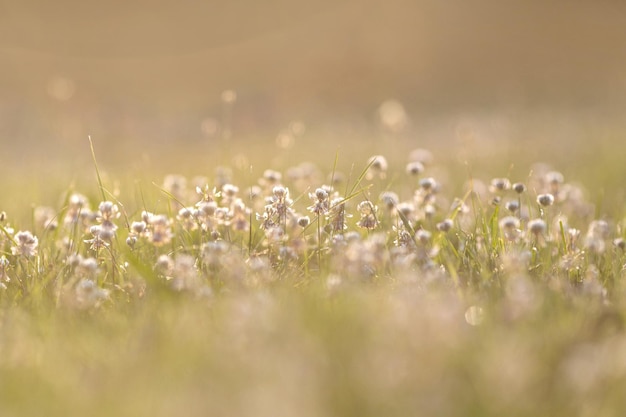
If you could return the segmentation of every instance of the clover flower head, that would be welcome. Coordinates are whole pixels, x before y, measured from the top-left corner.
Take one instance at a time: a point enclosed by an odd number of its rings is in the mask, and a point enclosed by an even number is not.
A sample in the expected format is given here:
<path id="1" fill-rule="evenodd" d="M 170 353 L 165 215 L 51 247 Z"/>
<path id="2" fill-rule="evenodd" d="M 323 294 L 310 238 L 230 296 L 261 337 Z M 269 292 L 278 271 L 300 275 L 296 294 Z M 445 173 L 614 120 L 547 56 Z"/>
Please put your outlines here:
<path id="1" fill-rule="evenodd" d="M 27 258 L 37 255 L 38 242 L 38 238 L 29 231 L 19 231 L 14 235 L 15 245 L 11 249 L 13 255 L 26 257 Z"/>

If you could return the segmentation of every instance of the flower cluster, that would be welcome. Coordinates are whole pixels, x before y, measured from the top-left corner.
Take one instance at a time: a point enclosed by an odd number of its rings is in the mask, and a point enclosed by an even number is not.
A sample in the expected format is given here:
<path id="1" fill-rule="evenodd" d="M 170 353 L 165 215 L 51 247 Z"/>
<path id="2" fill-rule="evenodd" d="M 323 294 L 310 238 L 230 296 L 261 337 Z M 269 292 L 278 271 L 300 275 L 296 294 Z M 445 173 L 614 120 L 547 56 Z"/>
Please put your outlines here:
<path id="1" fill-rule="evenodd" d="M 601 256 L 616 256 L 615 269 L 624 264 L 624 224 L 593 217 L 594 210 L 581 187 L 567 182 L 563 174 L 545 167 L 535 167 L 523 183 L 500 176 L 484 182 L 474 177 L 460 196 L 445 196 L 449 184 L 432 170 L 433 158 L 429 151 L 412 152 L 404 170 L 404 185 L 393 191 L 382 182 L 391 167 L 381 154 L 364 161 L 366 168 L 356 184 L 345 184 L 346 195 L 339 194 L 336 186 L 347 178 L 336 170 L 326 176 L 330 185 L 322 183 L 322 170 L 307 162 L 287 170 L 287 175 L 267 169 L 257 182 L 247 186 L 234 185 L 232 171 L 221 168 L 212 186 L 204 176 L 189 180 L 179 175 L 167 176 L 162 187 L 168 203 L 160 213 L 139 208 L 127 214 L 120 202 L 101 201 L 93 211 L 87 196 L 73 193 L 58 214 L 50 207 L 36 208 L 36 233 L 54 230 L 60 241 L 45 246 L 45 256 L 66 259 L 67 272 L 59 275 L 61 289 L 70 286 L 79 306 L 93 306 L 133 286 L 147 286 L 128 283 L 149 281 L 145 271 L 150 270 L 173 290 L 208 295 L 229 288 L 264 285 L 283 280 L 307 280 L 330 273 L 335 290 L 350 281 L 420 279 L 465 289 L 485 288 L 491 279 L 495 282 L 508 273 L 529 277 L 545 271 L 568 282 L 579 283 L 597 276 L 593 272 L 609 265 Z M 3 216 L 1 220 L 3 228 L 0 243 L 6 250 L 0 261 L 0 284 L 10 290 L 15 278 L 33 268 L 42 251 L 40 239 L 28 231 L 14 232 Z M 292 198 L 290 188 L 300 193 Z M 119 220 L 123 213 L 125 227 Z"/>

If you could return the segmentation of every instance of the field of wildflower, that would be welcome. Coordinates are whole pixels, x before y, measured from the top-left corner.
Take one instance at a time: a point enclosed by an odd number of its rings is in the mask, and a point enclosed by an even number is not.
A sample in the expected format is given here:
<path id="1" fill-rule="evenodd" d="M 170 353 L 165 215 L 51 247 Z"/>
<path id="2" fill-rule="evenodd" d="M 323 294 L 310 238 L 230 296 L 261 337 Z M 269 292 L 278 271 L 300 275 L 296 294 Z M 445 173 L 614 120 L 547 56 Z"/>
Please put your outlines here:
<path id="1" fill-rule="evenodd" d="M 618 138 L 572 145 L 565 155 L 560 143 L 495 149 L 477 143 L 466 147 L 475 153 L 459 155 L 444 147 L 423 148 L 417 141 L 394 138 L 334 148 L 308 136 L 309 152 L 266 147 L 256 159 L 238 152 L 215 154 L 212 163 L 197 164 L 192 155 L 179 168 L 184 174 L 151 171 L 139 179 L 129 171 L 111 171 L 99 157 L 99 141 L 85 143 L 91 171 L 87 181 L 65 184 L 52 182 L 25 207 L 17 206 L 5 193 L 0 220 L 0 416 L 407 416 L 623 416 L 626 409 L 626 335 L 624 331 L 626 244 L 622 156 Z"/>

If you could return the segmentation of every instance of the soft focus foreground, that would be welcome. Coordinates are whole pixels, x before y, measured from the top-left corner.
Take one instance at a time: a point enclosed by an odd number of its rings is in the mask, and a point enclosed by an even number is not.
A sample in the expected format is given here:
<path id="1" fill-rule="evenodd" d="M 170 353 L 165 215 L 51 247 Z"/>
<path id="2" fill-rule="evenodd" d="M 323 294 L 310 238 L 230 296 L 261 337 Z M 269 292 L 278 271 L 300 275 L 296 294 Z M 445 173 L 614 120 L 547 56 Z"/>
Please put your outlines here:
<path id="1" fill-rule="evenodd" d="M 55 204 L 11 211 L 2 217 L 2 279 L 0 329 L 1 408 L 5 415 L 214 415 L 461 415 L 623 415 L 626 370 L 623 271 L 626 258 L 620 190 L 598 186 L 598 178 L 623 168 L 605 165 L 583 177 L 576 175 L 577 166 L 532 164 L 522 152 L 513 157 L 490 150 L 490 162 L 460 164 L 458 155 L 399 147 L 400 138 L 381 138 L 380 145 L 396 143 L 388 159 L 382 155 L 359 156 L 360 152 L 321 151 L 300 162 L 288 157 L 276 160 L 272 147 L 263 155 L 276 169 L 229 165 L 192 168 L 198 175 L 169 174 L 153 184 L 149 178 L 119 179 L 95 161 L 89 184 L 65 189 Z"/>

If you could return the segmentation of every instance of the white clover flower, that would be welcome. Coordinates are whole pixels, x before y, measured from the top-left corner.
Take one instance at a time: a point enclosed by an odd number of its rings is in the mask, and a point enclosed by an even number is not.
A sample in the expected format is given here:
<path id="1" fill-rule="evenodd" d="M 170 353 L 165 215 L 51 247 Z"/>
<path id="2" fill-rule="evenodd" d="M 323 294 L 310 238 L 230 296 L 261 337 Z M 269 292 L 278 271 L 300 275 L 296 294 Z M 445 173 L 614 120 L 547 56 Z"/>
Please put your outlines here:
<path id="1" fill-rule="evenodd" d="M 82 279 L 77 285 L 75 290 L 76 302 L 80 308 L 89 308 L 98 307 L 101 303 L 109 297 L 109 291 L 105 289 L 99 288 L 95 282 L 89 279 Z"/>
<path id="2" fill-rule="evenodd" d="M 23 256 L 27 258 L 37 255 L 38 238 L 29 231 L 19 231 L 14 235 L 15 245 L 11 249 L 13 255 L 18 256 Z"/>
<path id="3" fill-rule="evenodd" d="M 551 206 L 554 202 L 554 197 L 552 194 L 548 193 L 544 193 L 537 196 L 537 203 L 542 206 L 544 207 Z"/>
<path id="4" fill-rule="evenodd" d="M 529 221 L 527 226 L 529 231 L 533 234 L 536 235 L 542 235 L 547 230 L 547 226 L 544 220 L 540 219 L 534 219 Z"/>

